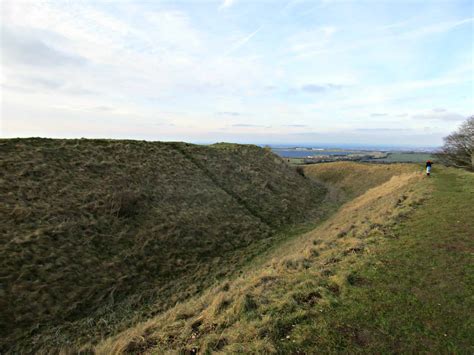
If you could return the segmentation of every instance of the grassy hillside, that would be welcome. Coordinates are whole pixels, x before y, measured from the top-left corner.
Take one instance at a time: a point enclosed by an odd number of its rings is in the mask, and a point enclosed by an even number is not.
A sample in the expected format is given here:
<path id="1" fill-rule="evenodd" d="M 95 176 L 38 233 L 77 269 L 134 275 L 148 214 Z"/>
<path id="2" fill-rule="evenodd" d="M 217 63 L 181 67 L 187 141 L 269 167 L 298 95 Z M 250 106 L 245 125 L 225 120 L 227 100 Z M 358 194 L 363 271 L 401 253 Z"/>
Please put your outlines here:
<path id="1" fill-rule="evenodd" d="M 286 353 L 345 352 L 355 353 L 434 352 L 472 353 L 474 344 L 470 336 L 474 331 L 472 316 L 474 283 L 472 265 L 474 222 L 474 175 L 450 169 L 435 168 L 431 179 L 418 172 L 408 172 L 386 179 L 383 171 L 376 167 L 372 170 L 362 168 L 372 175 L 365 183 L 366 190 L 378 174 L 383 183 L 361 194 L 359 187 L 348 193 L 360 193 L 359 197 L 347 203 L 325 223 L 274 253 L 274 257 L 263 266 L 236 279 L 211 289 L 201 296 L 179 304 L 166 312 L 101 343 L 94 349 L 99 353 L 123 352 L 128 353 L 144 352 L 155 353 L 191 351 L 226 353 Z M 338 164 L 326 164 L 326 174 L 341 175 Z M 336 171 L 330 173 L 331 165 Z"/>
<path id="2" fill-rule="evenodd" d="M 272 153 L 255 146 L 228 145 L 200 146 L 181 143 L 93 140 L 10 139 L 0 141 L 0 191 L 2 198 L 0 205 L 0 339 L 0 352 L 54 348 L 92 341 L 108 336 L 144 318 L 161 312 L 181 301 L 199 293 L 217 280 L 230 276 L 251 259 L 277 242 L 283 229 L 306 220 L 318 218 L 325 188 L 298 174 Z"/>
<path id="3" fill-rule="evenodd" d="M 0 310 L 0 352 L 67 351 L 109 353 L 176 353 L 186 351 L 233 353 L 312 353 L 316 349 L 321 352 L 442 352 L 471 353 L 474 349 L 472 316 L 474 285 L 472 263 L 474 224 L 474 174 L 435 166 L 431 179 L 424 176 L 421 166 L 409 164 L 378 165 L 343 162 L 305 166 L 304 177 L 273 154 L 257 147 L 226 144 L 198 146 L 181 143 L 153 143 L 128 141 L 28 139 L 0 141 L 1 160 L 0 187 L 3 198 L 0 207 Z M 310 220 L 315 227 L 304 234 Z"/>
<path id="4" fill-rule="evenodd" d="M 426 201 L 387 231 L 393 236 L 379 245 L 372 252 L 351 267 L 356 281 L 340 299 L 338 307 L 330 307 L 321 320 L 326 331 L 325 337 L 306 344 L 323 350 L 336 349 L 350 349 L 354 352 L 385 353 L 446 353 L 465 354 L 474 352 L 474 318 L 471 313 L 474 308 L 474 207 L 474 174 L 452 169 L 434 169 L 433 179 L 425 179 L 423 189 Z"/>
<path id="5" fill-rule="evenodd" d="M 345 162 L 334 162 L 332 163 L 315 164 L 304 166 L 305 175 L 320 182 L 327 184 L 342 194 L 341 198 L 347 200 L 351 199 L 360 195 L 368 189 L 379 185 L 387 181 L 394 176 L 409 172 L 422 171 L 418 165 L 410 164 L 403 164 L 377 165 L 369 163 Z"/>

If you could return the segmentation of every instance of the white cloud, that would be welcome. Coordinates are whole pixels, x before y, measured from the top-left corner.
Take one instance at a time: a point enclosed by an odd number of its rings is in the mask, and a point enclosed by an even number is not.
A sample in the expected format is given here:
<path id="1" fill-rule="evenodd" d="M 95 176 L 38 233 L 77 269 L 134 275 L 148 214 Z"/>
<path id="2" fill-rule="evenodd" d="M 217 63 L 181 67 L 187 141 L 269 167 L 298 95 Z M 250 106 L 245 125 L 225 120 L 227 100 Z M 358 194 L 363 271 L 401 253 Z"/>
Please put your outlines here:
<path id="1" fill-rule="evenodd" d="M 11 29 L 5 26 L 2 30 L 2 59 L 6 65 L 16 66 L 21 65 L 41 67 L 55 67 L 69 65 L 82 65 L 88 61 L 80 55 L 56 48 L 43 40 L 31 30 L 27 30 L 20 28 Z"/>
<path id="2" fill-rule="evenodd" d="M 322 32 L 325 36 L 330 36 L 334 34 L 336 31 L 337 30 L 336 27 L 332 26 L 324 26 L 320 28 Z"/>
<path id="3" fill-rule="evenodd" d="M 220 6 L 219 7 L 220 11 L 222 9 L 229 8 L 234 5 L 236 1 L 234 0 L 223 0 Z"/>
<path id="4" fill-rule="evenodd" d="M 256 30 L 237 41 L 228 51 L 224 53 L 224 56 L 226 56 L 236 51 L 243 46 L 253 38 L 263 27 L 263 25 L 259 27 Z"/>
<path id="5" fill-rule="evenodd" d="M 414 119 L 438 121 L 458 122 L 462 121 L 466 119 L 466 117 L 458 113 L 453 112 L 449 112 L 445 110 L 441 111 L 438 109 L 432 109 L 434 110 L 417 113 L 412 116 Z"/>
<path id="6" fill-rule="evenodd" d="M 338 2 L 331 6 L 321 7 L 301 1 L 291 1 L 282 9 L 264 2 L 245 2 L 223 1 L 220 8 L 233 10 L 217 14 L 213 4 L 190 2 L 73 2 L 51 1 L 34 2 L 3 0 L 1 17 L 2 25 L 2 122 L 12 132 L 25 128 L 27 122 L 55 132 L 55 127 L 86 127 L 81 132 L 101 129 L 103 136 L 109 134 L 106 123 L 88 125 L 90 119 L 109 123 L 111 132 L 126 134 L 126 126 L 136 135 L 154 132 L 158 123 L 163 136 L 183 139 L 226 127 L 251 124 L 255 127 L 241 127 L 243 135 L 265 128 L 265 134 L 283 135 L 288 131 L 302 129 L 340 130 L 372 124 L 376 127 L 395 128 L 402 123 L 415 130 L 422 130 L 429 118 L 446 132 L 456 122 L 454 114 L 466 115 L 472 106 L 472 95 L 468 87 L 472 82 L 472 47 L 460 40 L 452 41 L 449 51 L 441 50 L 448 37 L 462 35 L 467 31 L 449 31 L 472 24 L 472 19 L 434 18 L 420 12 L 420 21 L 406 21 L 390 14 L 386 33 L 380 33 L 381 23 L 360 13 L 356 17 L 339 11 L 347 2 Z M 446 111 L 420 111 L 420 108 L 444 107 Z M 422 52 L 433 43 L 437 44 L 432 52 Z M 36 112 L 41 112 L 41 121 L 35 121 Z M 448 36 L 435 36 L 444 32 Z"/>
<path id="7" fill-rule="evenodd" d="M 418 41 L 424 37 L 448 32 L 464 25 L 473 24 L 474 17 L 455 21 L 447 21 L 421 26 L 414 29 L 392 34 L 388 34 L 384 33 L 381 37 L 377 31 L 372 31 L 371 35 L 366 35 L 353 41 L 346 41 L 342 44 L 330 45 L 329 38 L 338 30 L 334 27 L 328 25 L 315 30 L 323 32 L 324 36 L 318 35 L 314 30 L 299 34 L 300 38 L 291 48 L 295 58 L 301 59 L 324 55 L 342 55 L 349 52 L 373 48 L 390 44 L 399 46 L 400 42 L 406 43 L 406 41 Z M 315 42 L 314 38 L 318 39 Z"/>
<path id="8" fill-rule="evenodd" d="M 327 50 L 329 49 L 333 35 L 337 32 L 337 28 L 334 26 L 321 26 L 309 30 L 301 31 L 295 34 L 290 36 L 287 40 L 286 47 L 293 53 L 297 55 L 302 55 L 308 52 L 315 52 Z"/>
<path id="9" fill-rule="evenodd" d="M 429 25 L 416 29 L 412 31 L 406 32 L 399 36 L 402 38 L 410 38 L 412 39 L 418 37 L 447 32 L 452 30 L 463 25 L 472 24 L 474 20 L 474 18 L 467 18 L 462 20 L 452 21 L 448 21 Z"/>

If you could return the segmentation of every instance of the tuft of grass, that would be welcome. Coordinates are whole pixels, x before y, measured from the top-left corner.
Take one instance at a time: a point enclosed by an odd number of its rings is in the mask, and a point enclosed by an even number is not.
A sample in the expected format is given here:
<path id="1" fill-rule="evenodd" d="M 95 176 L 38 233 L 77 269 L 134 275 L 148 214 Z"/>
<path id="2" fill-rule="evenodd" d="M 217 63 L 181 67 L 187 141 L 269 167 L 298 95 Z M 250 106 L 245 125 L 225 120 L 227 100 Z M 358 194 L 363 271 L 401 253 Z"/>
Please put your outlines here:
<path id="1" fill-rule="evenodd" d="M 297 173 L 304 177 L 305 177 L 305 172 L 303 167 L 301 166 L 296 166 L 296 168 L 295 169 Z"/>

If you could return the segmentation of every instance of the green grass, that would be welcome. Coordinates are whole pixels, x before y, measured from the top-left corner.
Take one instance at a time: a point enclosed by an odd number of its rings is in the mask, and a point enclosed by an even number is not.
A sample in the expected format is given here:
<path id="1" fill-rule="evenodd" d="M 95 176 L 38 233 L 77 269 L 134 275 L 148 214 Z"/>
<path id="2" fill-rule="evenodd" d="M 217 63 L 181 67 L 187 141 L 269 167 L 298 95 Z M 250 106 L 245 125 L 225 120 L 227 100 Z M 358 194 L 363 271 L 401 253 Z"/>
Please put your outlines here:
<path id="1" fill-rule="evenodd" d="M 283 159 L 288 163 L 292 165 L 304 165 L 305 163 L 305 159 L 307 158 L 281 158 Z"/>
<path id="2" fill-rule="evenodd" d="M 390 152 L 386 158 L 377 159 L 373 161 L 379 161 L 391 163 L 423 163 L 429 160 L 434 160 L 433 156 L 428 153 L 415 153 L 395 152 Z"/>
<path id="3" fill-rule="evenodd" d="M 473 261 L 474 243 L 474 174 L 448 169 L 438 169 L 433 172 L 433 177 L 425 184 L 433 184 L 433 191 L 425 190 L 431 196 L 402 222 L 392 227 L 393 238 L 378 246 L 371 255 L 352 267 L 353 283 L 342 295 L 334 306 L 324 307 L 324 316 L 317 320 L 322 325 L 315 327 L 325 335 L 306 340 L 305 348 L 317 347 L 322 352 L 336 350 L 354 352 L 387 353 L 472 353 L 474 349 L 474 317 L 472 313 L 474 306 L 474 265 Z"/>

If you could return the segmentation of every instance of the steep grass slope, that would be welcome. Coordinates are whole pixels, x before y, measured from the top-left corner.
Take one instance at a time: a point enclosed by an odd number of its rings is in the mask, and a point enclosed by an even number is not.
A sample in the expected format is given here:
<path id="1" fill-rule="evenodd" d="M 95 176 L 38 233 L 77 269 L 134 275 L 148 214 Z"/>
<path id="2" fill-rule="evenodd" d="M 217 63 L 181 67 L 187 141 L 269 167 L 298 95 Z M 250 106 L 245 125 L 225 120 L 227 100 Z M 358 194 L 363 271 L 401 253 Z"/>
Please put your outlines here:
<path id="1" fill-rule="evenodd" d="M 398 223 L 387 231 L 393 236 L 375 247 L 372 252 L 350 267 L 356 281 L 340 299 L 338 307 L 328 309 L 321 321 L 326 331 L 325 336 L 317 340 L 309 340 L 307 348 L 313 346 L 324 351 L 331 349 L 341 349 L 361 353 L 433 353 L 472 354 L 474 350 L 474 318 L 472 314 L 474 307 L 474 174 L 454 169 L 442 169 L 436 166 L 431 179 L 424 179 L 422 189 L 426 200 Z"/>
<path id="2" fill-rule="evenodd" d="M 0 336 L 2 340 L 0 351 L 26 351 L 51 349 L 96 340 L 116 332 L 148 316 L 162 312 L 176 303 L 200 292 L 216 280 L 229 276 L 279 238 L 278 232 L 290 225 L 315 217 L 325 192 L 321 186 L 301 176 L 272 153 L 255 146 L 224 145 L 198 146 L 181 143 L 93 140 L 12 139 L 0 141 L 0 192 L 2 196 L 0 207 Z"/>
<path id="3" fill-rule="evenodd" d="M 329 184 L 333 189 L 335 188 L 340 194 L 340 198 L 344 200 L 348 200 L 358 196 L 365 192 L 369 188 L 374 187 L 387 181 L 393 176 L 408 172 L 421 171 L 420 166 L 413 164 L 379 164 L 348 162 L 336 162 L 330 163 L 308 165 L 304 166 L 304 171 L 307 176 L 323 183 Z"/>
<path id="4" fill-rule="evenodd" d="M 186 351 L 204 353 L 367 353 L 420 353 L 471 353 L 474 346 L 471 335 L 474 330 L 470 310 L 473 306 L 472 253 L 474 249 L 473 198 L 474 175 L 451 169 L 435 168 L 432 178 L 426 178 L 419 172 L 409 172 L 393 177 L 349 202 L 323 224 L 274 254 L 274 258 L 261 267 L 241 277 L 211 289 L 201 296 L 182 303 L 164 313 L 103 342 L 93 349 L 99 354 L 120 353 L 182 353 Z M 374 166 L 373 175 L 381 171 Z M 414 170 L 417 166 L 407 166 L 407 170 Z M 366 188 L 369 184 L 373 178 L 366 180 Z"/>
<path id="5" fill-rule="evenodd" d="M 312 322 L 313 317 L 318 317 L 322 305 L 331 305 L 346 286 L 349 270 L 344 265 L 362 254 L 382 238 L 388 225 L 394 223 L 412 208 L 420 198 L 413 188 L 420 176 L 412 172 L 391 179 L 386 183 L 372 189 L 348 204 L 321 226 L 275 252 L 272 259 L 262 267 L 235 280 L 210 290 L 202 296 L 178 305 L 161 315 L 101 344 L 96 350 L 101 353 L 149 351 L 160 353 L 167 351 L 179 351 L 196 349 L 203 352 L 220 350 L 226 353 L 245 352 L 297 351 L 297 348 L 286 347 L 291 331 L 301 322 Z"/>

